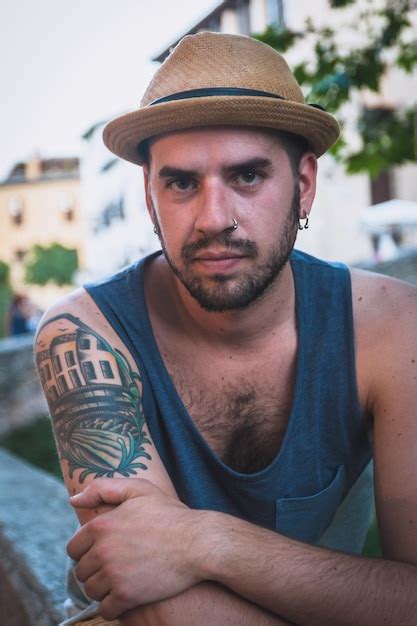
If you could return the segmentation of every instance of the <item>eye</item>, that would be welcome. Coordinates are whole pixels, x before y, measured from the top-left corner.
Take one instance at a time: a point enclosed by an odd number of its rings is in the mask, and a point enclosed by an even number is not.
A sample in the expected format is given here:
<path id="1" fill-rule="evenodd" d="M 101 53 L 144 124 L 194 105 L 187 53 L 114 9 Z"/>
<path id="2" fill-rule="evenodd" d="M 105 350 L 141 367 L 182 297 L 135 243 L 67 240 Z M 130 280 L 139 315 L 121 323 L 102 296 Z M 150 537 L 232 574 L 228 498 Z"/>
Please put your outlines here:
<path id="1" fill-rule="evenodd" d="M 186 176 L 182 176 L 167 182 L 167 187 L 171 188 L 177 191 L 187 191 L 195 188 L 195 184 L 192 179 Z"/>
<path id="2" fill-rule="evenodd" d="M 255 170 L 246 170 L 237 174 L 236 178 L 236 182 L 245 186 L 253 186 L 257 184 L 263 180 L 264 176 L 259 172 Z"/>

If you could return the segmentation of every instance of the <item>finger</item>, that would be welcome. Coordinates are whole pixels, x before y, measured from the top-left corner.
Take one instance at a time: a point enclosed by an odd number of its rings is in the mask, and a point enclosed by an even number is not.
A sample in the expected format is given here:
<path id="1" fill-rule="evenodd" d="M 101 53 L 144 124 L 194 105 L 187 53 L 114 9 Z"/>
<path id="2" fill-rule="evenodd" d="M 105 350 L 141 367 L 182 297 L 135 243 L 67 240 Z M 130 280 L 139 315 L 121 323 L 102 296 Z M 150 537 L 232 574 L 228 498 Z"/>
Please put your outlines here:
<path id="1" fill-rule="evenodd" d="M 99 613 L 102 618 L 109 621 L 115 620 L 124 613 L 130 609 L 138 605 L 137 601 L 128 600 L 119 593 L 118 594 L 111 591 L 104 598 L 99 607 Z"/>
<path id="2" fill-rule="evenodd" d="M 98 571 L 85 582 L 84 587 L 85 591 L 89 598 L 100 602 L 110 593 L 111 589 L 110 583 L 108 582 L 106 578 L 101 571 Z"/>
<path id="3" fill-rule="evenodd" d="M 120 478 L 104 479 L 102 478 L 93 480 L 84 491 L 71 497 L 70 504 L 77 508 L 93 508 L 105 504 L 118 505 L 127 500 L 132 498 L 151 494 L 161 492 L 160 489 L 145 479 L 135 479 L 131 478 L 127 479 Z"/>
<path id="4" fill-rule="evenodd" d="M 80 528 L 70 540 L 67 545 L 67 553 L 69 557 L 78 562 L 84 554 L 91 548 L 94 542 L 93 538 L 90 532 L 89 533 L 88 523 Z"/>
<path id="5" fill-rule="evenodd" d="M 97 558 L 93 549 L 92 549 L 82 556 L 77 565 L 75 569 L 76 577 L 80 582 L 84 583 L 91 577 L 99 571 L 101 566 L 101 562 Z"/>

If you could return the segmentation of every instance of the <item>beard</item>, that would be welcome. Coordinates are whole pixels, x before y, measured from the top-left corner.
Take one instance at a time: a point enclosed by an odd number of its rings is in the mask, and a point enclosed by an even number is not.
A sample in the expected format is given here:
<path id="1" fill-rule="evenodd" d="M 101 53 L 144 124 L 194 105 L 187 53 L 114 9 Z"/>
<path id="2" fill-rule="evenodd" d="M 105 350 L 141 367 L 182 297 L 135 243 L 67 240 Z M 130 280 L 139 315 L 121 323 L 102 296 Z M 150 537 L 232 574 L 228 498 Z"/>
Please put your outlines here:
<path id="1" fill-rule="evenodd" d="M 160 227 L 154 207 L 155 230 L 158 236 L 166 261 L 174 274 L 203 309 L 209 312 L 221 312 L 241 310 L 256 302 L 267 293 L 269 287 L 277 280 L 293 249 L 297 234 L 300 196 L 299 184 L 296 182 L 291 206 L 285 221 L 280 239 L 273 248 L 264 263 L 258 264 L 249 272 L 237 279 L 236 275 L 214 274 L 207 278 L 202 278 L 194 273 L 193 266 L 193 259 L 196 253 L 216 245 L 226 250 L 235 251 L 244 256 L 256 260 L 260 254 L 256 243 L 248 239 L 241 239 L 236 237 L 233 232 L 227 230 L 213 237 L 208 237 L 182 247 L 181 254 L 183 269 L 179 268 L 169 255 Z"/>

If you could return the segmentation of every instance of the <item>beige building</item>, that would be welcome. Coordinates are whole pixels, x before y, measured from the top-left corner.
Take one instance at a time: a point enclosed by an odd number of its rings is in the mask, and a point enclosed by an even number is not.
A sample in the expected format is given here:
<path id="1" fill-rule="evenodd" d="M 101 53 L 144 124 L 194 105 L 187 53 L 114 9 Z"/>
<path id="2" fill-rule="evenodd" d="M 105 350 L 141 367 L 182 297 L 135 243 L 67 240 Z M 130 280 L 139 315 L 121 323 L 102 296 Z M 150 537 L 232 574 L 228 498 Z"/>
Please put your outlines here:
<path id="1" fill-rule="evenodd" d="M 61 290 L 53 286 L 40 287 L 24 285 L 24 263 L 29 252 L 35 244 L 47 246 L 53 243 L 59 243 L 68 248 L 77 249 L 80 267 L 84 265 L 85 252 L 84 248 L 85 230 L 80 208 L 79 162 L 77 158 L 57 158 L 44 160 L 35 155 L 29 162 L 15 164 L 9 175 L 0 185 L 0 259 L 8 263 L 11 268 L 12 283 L 15 290 L 22 290 L 35 300 L 40 306 L 46 306 L 57 298 Z"/>

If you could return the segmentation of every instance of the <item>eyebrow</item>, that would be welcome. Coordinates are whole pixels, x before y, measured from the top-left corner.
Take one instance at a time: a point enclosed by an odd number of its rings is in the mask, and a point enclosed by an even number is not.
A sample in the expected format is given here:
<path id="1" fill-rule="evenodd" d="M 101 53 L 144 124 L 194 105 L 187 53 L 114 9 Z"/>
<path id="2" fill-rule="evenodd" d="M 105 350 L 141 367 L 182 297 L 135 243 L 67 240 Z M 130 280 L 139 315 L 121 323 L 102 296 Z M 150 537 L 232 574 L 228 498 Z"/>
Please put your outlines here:
<path id="1" fill-rule="evenodd" d="M 255 169 L 260 168 L 264 169 L 268 169 L 272 168 L 272 162 L 270 159 L 263 157 L 255 157 L 250 159 L 229 165 L 222 168 L 224 172 L 229 173 L 233 173 L 238 171 Z"/>
<path id="2" fill-rule="evenodd" d="M 198 172 L 195 170 L 191 170 L 179 168 L 167 165 L 161 168 L 158 174 L 158 178 L 177 177 L 194 177 L 198 176 Z"/>
<path id="3" fill-rule="evenodd" d="M 257 157 L 235 163 L 222 167 L 222 171 L 227 174 L 230 174 L 238 171 L 254 169 L 258 168 L 269 169 L 272 167 L 272 163 L 270 159 L 261 157 Z M 161 168 L 158 174 L 158 178 L 179 177 L 198 177 L 200 173 L 196 170 L 186 169 L 166 165 Z"/>

